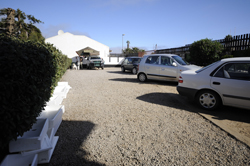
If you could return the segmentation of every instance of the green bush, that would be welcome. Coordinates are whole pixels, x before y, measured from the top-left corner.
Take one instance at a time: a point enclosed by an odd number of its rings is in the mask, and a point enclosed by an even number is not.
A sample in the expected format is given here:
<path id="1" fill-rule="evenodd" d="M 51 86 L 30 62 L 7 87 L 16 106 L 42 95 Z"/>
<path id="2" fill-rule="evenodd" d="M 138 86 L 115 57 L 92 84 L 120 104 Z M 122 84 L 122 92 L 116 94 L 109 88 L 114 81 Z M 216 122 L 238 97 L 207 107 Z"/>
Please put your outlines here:
<path id="1" fill-rule="evenodd" d="M 41 111 L 51 96 L 51 91 L 52 81 L 55 76 L 56 69 L 54 57 L 51 51 L 46 48 L 45 45 L 38 42 L 24 41 L 15 38 L 11 38 L 0 34 L 0 73 L 1 77 L 0 84 L 0 129 L 1 134 L 0 141 L 0 150 L 5 148 L 10 140 L 15 139 L 30 129 L 35 122 Z"/>
<path id="2" fill-rule="evenodd" d="M 52 92 L 57 85 L 58 81 L 60 81 L 61 77 L 63 76 L 66 71 L 70 66 L 72 62 L 73 61 L 66 56 L 67 55 L 62 54 L 62 52 L 57 49 L 51 44 L 46 44 L 46 48 L 50 51 L 53 57 L 53 64 L 55 68 L 56 72 L 56 73 L 52 80 Z"/>
<path id="3" fill-rule="evenodd" d="M 250 57 L 250 48 L 249 48 L 245 50 L 234 51 L 233 53 L 234 57 Z"/>
<path id="4" fill-rule="evenodd" d="M 221 59 L 228 58 L 233 58 L 233 55 L 223 55 L 221 58 Z"/>
<path id="5" fill-rule="evenodd" d="M 192 44 L 191 45 L 189 49 L 190 51 L 190 60 L 195 62 L 195 64 L 203 66 L 210 64 L 220 59 L 221 54 L 223 50 L 223 47 L 219 42 L 210 40 L 211 39 L 204 39 L 197 41 Z"/>

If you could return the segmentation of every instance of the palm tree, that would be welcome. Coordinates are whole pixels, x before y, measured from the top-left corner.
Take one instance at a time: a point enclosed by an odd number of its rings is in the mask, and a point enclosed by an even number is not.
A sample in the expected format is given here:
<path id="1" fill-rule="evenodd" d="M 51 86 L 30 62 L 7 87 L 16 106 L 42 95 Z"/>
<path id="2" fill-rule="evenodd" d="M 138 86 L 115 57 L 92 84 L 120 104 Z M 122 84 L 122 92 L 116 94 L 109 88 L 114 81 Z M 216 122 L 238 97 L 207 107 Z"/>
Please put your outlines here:
<path id="1" fill-rule="evenodd" d="M 130 41 L 125 42 L 127 43 L 127 49 L 129 49 L 129 47 Z"/>

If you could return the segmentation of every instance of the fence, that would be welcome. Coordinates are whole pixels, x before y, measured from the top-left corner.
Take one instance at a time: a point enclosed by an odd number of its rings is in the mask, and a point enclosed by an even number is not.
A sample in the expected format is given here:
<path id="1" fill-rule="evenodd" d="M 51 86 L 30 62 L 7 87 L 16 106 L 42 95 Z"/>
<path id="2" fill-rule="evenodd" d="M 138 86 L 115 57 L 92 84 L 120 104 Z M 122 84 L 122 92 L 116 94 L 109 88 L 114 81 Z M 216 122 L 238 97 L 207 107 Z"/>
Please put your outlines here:
<path id="1" fill-rule="evenodd" d="M 232 38 L 228 38 L 219 40 L 213 40 L 219 42 L 223 45 L 224 49 L 228 50 L 230 53 L 231 55 L 233 51 L 245 50 L 250 48 L 250 34 L 245 34 L 243 35 L 233 36 Z M 188 44 L 188 45 L 181 47 L 166 49 L 156 50 L 155 53 L 158 54 L 176 54 L 184 58 L 185 58 L 185 55 L 190 53 L 189 50 L 189 46 L 190 48 L 191 44 Z"/>

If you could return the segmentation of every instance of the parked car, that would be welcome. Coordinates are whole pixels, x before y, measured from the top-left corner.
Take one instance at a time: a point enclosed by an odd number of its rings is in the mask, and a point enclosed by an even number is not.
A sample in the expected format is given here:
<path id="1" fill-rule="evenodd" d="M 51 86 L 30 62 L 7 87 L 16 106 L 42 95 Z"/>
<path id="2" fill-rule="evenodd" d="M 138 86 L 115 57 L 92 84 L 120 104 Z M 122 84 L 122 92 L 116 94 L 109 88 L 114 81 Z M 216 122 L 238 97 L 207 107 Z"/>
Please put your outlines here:
<path id="1" fill-rule="evenodd" d="M 97 67 L 99 69 L 100 68 L 104 69 L 104 62 L 100 57 L 96 56 L 89 56 L 86 61 L 87 69 L 91 69 L 95 67 Z"/>
<path id="2" fill-rule="evenodd" d="M 192 65 L 187 62 L 180 57 L 180 56 L 172 54 L 154 54 L 150 55 L 147 55 L 143 57 L 139 65 L 139 69 L 138 72 L 137 77 L 139 81 L 144 82 L 148 79 L 152 79 L 170 81 L 178 82 L 180 73 L 183 71 L 193 69 L 193 70 L 197 70 L 201 68 L 201 67 L 194 65 Z"/>
<path id="3" fill-rule="evenodd" d="M 179 83 L 177 89 L 180 95 L 186 96 L 197 101 L 198 105 L 205 109 L 209 110 L 213 110 L 217 108 L 222 104 L 224 105 L 250 109 L 250 57 L 243 58 L 231 58 L 223 59 L 201 69 L 196 71 L 186 71 L 182 72 L 179 79 Z"/>
<path id="4" fill-rule="evenodd" d="M 137 74 L 138 68 L 138 64 L 140 63 L 141 59 L 140 57 L 126 57 L 122 63 L 121 66 L 121 71 L 124 72 L 127 70 L 131 71 L 133 74 Z"/>

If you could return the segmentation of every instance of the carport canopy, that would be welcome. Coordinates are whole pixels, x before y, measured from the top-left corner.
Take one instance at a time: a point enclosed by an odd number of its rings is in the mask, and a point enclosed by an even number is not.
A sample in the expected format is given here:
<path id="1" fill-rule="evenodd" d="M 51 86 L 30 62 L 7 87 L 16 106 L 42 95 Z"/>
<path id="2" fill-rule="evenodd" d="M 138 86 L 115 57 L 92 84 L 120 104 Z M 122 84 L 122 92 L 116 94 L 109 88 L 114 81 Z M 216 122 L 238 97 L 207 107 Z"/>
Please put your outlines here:
<path id="1" fill-rule="evenodd" d="M 80 56 L 95 56 L 99 55 L 99 51 L 93 49 L 89 47 L 87 47 L 82 49 L 78 51 L 75 52 Z"/>

